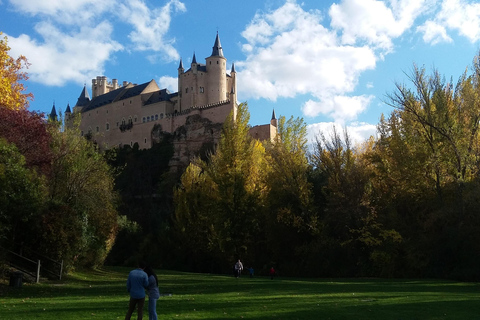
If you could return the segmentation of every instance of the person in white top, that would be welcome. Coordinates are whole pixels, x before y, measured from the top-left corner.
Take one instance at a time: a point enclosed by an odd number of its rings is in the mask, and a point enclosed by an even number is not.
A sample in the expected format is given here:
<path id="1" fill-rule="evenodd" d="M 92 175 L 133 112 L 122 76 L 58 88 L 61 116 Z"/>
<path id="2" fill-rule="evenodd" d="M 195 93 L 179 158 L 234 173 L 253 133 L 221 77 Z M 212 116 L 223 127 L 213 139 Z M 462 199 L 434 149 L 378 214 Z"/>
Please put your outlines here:
<path id="1" fill-rule="evenodd" d="M 235 276 L 237 279 L 240 275 L 243 269 L 243 266 L 239 258 L 238 261 L 236 263 L 234 269 L 235 267 Z"/>

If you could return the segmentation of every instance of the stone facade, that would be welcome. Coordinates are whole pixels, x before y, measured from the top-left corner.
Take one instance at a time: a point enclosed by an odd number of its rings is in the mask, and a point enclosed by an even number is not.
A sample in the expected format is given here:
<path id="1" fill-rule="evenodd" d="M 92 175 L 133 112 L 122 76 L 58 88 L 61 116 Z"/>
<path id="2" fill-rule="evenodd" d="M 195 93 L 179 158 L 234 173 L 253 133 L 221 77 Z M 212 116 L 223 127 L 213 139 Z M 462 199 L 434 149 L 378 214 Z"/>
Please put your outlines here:
<path id="1" fill-rule="evenodd" d="M 178 92 L 172 93 L 165 89 L 160 89 L 154 79 L 140 85 L 124 82 L 120 85 L 115 78 L 109 83 L 104 75 L 92 80 L 92 99 L 88 94 L 86 87 L 84 87 L 72 112 L 81 115 L 80 128 L 82 135 L 90 135 L 102 149 L 138 144 L 139 148 L 149 148 L 164 133 L 172 134 L 175 151 L 172 166 L 185 164 L 203 148 L 209 146 L 214 148 L 220 137 L 223 124 L 230 113 L 236 118 L 237 102 L 236 72 L 233 63 L 229 75 L 226 71 L 227 60 L 223 55 L 223 51 L 217 34 L 211 56 L 206 59 L 206 64 L 198 64 L 194 55 L 189 69 L 185 71 L 181 60 L 178 69 Z M 272 123 L 252 128 L 252 137 L 262 140 L 270 140 L 276 135 L 276 121 L 272 116 Z M 68 105 L 65 115 L 67 119 L 72 115 Z"/>

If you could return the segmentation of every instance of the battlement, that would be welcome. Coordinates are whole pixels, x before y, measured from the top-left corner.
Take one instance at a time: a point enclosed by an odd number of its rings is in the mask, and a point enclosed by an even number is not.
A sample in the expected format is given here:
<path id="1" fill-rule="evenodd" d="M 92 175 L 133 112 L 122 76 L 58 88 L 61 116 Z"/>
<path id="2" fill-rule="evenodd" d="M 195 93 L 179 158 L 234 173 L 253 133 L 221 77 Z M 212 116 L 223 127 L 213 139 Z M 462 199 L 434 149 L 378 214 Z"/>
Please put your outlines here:
<path id="1" fill-rule="evenodd" d="M 92 79 L 92 99 L 96 97 L 107 93 L 117 89 L 121 87 L 119 85 L 117 79 L 112 79 L 112 82 L 108 82 L 106 76 L 97 76 L 96 79 Z M 124 87 L 126 86 L 130 83 L 124 80 L 122 86 Z"/>

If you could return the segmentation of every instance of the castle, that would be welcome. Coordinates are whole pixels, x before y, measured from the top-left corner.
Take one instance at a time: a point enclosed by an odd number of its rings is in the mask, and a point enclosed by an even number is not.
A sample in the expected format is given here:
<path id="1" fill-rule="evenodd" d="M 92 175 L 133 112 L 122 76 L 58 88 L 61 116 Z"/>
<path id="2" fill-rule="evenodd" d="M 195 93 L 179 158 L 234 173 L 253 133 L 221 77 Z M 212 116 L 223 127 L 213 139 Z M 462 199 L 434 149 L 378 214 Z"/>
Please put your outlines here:
<path id="1" fill-rule="evenodd" d="M 132 147 L 137 144 L 140 149 L 150 148 L 155 142 L 162 138 L 162 133 L 172 134 L 175 153 L 171 162 L 172 166 L 184 165 L 204 147 L 214 149 L 220 137 L 223 124 L 231 111 L 235 119 L 237 108 L 237 76 L 233 62 L 229 75 L 226 71 L 227 60 L 224 56 L 219 37 L 217 33 L 211 56 L 207 57 L 205 64 L 197 63 L 195 53 L 189 69 L 185 70 L 181 59 L 178 68 L 178 92 L 171 93 L 166 89 L 160 89 L 154 80 L 141 84 L 134 84 L 124 81 L 121 86 L 115 78 L 109 83 L 104 75 L 92 80 L 91 99 L 85 85 L 73 109 L 73 114 L 81 114 L 80 127 L 81 135 L 88 135 L 103 149 L 128 145 Z M 277 121 L 274 111 L 269 124 L 252 127 L 249 133 L 258 140 L 271 140 L 276 134 Z M 65 114 L 66 120 L 72 117 L 72 111 L 68 105 Z"/>

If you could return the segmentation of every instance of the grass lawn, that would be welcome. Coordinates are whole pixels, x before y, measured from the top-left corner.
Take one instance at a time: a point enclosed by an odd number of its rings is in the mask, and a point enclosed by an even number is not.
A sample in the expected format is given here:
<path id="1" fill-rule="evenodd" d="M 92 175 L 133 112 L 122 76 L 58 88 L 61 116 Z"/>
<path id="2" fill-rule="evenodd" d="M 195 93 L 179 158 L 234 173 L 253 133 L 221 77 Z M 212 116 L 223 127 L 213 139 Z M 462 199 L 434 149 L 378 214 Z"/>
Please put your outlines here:
<path id="1" fill-rule="evenodd" d="M 186 273 L 158 270 L 160 293 L 172 292 L 172 296 L 163 296 L 158 300 L 157 309 L 160 319 L 371 319 L 480 319 L 480 286 L 476 283 L 471 283 L 429 280 L 338 279 L 313 279 L 279 278 L 272 280 L 266 277 L 250 278 L 246 275 L 236 280 L 233 276 Z M 32 284 L 24 283 L 21 288 L 8 287 L 8 282 L 0 282 L 0 319 L 16 320 L 25 319 L 59 320 L 82 319 L 124 319 L 129 298 L 125 288 L 126 278 L 130 269 L 126 268 L 109 268 L 93 271 L 73 273 L 61 281 Z M 147 307 L 145 306 L 144 319 L 148 319 Z M 136 312 L 132 318 L 136 320 Z"/>

